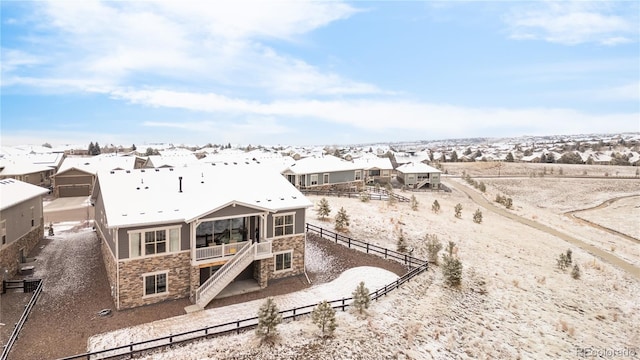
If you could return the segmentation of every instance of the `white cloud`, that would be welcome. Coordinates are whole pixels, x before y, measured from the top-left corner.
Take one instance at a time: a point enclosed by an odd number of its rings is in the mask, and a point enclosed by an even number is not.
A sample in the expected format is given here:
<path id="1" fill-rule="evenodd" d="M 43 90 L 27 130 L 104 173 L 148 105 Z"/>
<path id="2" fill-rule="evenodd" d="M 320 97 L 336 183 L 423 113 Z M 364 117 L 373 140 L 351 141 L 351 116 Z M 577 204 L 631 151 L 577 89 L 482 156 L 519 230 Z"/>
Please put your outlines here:
<path id="1" fill-rule="evenodd" d="M 40 64 L 44 61 L 37 56 L 26 52 L 21 50 L 17 50 L 4 47 L 0 49 L 2 60 L 0 64 L 2 72 L 9 72 L 19 67 L 24 66 L 30 67 L 36 65 Z"/>
<path id="2" fill-rule="evenodd" d="M 162 90 L 148 91 L 121 91 L 116 95 L 120 98 L 142 105 L 193 110 L 243 118 L 256 116 L 279 118 L 289 121 L 300 121 L 311 119 L 351 126 L 357 129 L 382 133 L 387 131 L 398 130 L 455 137 L 463 128 L 465 133 L 481 133 L 487 135 L 496 129 L 514 128 L 528 128 L 530 133 L 568 133 L 602 131 L 609 131 L 616 129 L 634 130 L 639 114 L 615 114 L 591 115 L 568 109 L 552 109 L 542 108 L 520 109 L 491 108 L 485 109 L 405 101 L 374 100 L 366 99 L 345 101 L 341 100 L 297 100 L 268 102 L 268 103 L 232 98 L 210 93 L 190 93 Z M 191 124 L 187 126 L 198 132 L 197 124 Z M 170 126 L 180 127 L 179 122 Z"/>
<path id="3" fill-rule="evenodd" d="M 637 7 L 631 3 L 632 11 L 626 8 L 619 14 L 613 13 L 612 8 L 616 4 L 611 4 L 604 2 L 582 2 L 572 1 L 563 2 L 549 1 L 518 7 L 504 18 L 511 31 L 511 38 L 521 40 L 541 39 L 550 42 L 571 45 L 592 42 L 608 45 L 615 45 L 633 41 L 637 41 L 638 34 L 637 15 Z M 625 10 L 630 13 L 624 14 Z"/>
<path id="4" fill-rule="evenodd" d="M 87 0 L 81 2 L 51 1 L 39 4 L 37 27 L 51 33 L 50 38 L 37 47 L 46 61 L 47 71 L 43 74 L 32 73 L 16 64 L 11 75 L 17 79 L 40 78 L 46 83 L 54 80 L 72 87 L 82 78 L 89 79 L 86 86 L 79 85 L 79 89 L 98 86 L 95 80 L 102 80 L 104 86 L 152 85 L 181 83 L 200 88 L 224 87 L 228 89 L 247 88 L 274 94 L 293 94 L 340 95 L 381 93 L 377 86 L 348 79 L 331 72 L 326 72 L 298 58 L 278 53 L 265 43 L 271 39 L 298 41 L 298 37 L 332 22 L 347 18 L 360 10 L 340 2 L 289 1 L 283 2 L 245 1 L 227 3 L 186 1 L 104 2 Z M 39 86 L 39 82 L 29 82 L 30 86 Z"/>

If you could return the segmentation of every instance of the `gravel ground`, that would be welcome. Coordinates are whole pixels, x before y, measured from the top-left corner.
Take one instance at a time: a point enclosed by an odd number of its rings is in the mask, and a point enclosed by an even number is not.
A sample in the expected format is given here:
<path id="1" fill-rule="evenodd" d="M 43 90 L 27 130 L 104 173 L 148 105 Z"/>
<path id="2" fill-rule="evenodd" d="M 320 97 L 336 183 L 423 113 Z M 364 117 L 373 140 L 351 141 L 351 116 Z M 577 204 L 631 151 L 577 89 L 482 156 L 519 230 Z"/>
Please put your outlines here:
<path id="1" fill-rule="evenodd" d="M 43 239 L 30 256 L 39 258 L 39 264 L 34 277 L 42 277 L 45 282 L 43 291 L 8 358 L 17 360 L 58 358 L 85 352 L 88 338 L 96 334 L 183 314 L 185 306 L 190 304 L 188 299 L 175 300 L 128 310 L 114 311 L 110 316 L 101 317 L 96 314 L 102 309 L 113 309 L 114 305 L 109 294 L 110 291 L 101 255 L 99 241 L 90 228 L 74 228 L 50 238 Z M 343 270 L 360 266 L 378 266 L 402 275 L 407 271 L 405 267 L 397 263 L 352 250 L 317 237 L 309 236 L 308 246 L 316 246 L 331 255 L 333 266 L 330 274 L 317 268 L 308 271 L 309 279 L 315 284 L 334 280 Z M 309 286 L 304 275 L 272 282 L 263 290 L 213 301 L 208 307 L 217 307 L 286 293 L 303 289 Z M 20 306 L 13 306 L 13 313 Z M 2 307 L 9 312 L 7 305 Z"/>

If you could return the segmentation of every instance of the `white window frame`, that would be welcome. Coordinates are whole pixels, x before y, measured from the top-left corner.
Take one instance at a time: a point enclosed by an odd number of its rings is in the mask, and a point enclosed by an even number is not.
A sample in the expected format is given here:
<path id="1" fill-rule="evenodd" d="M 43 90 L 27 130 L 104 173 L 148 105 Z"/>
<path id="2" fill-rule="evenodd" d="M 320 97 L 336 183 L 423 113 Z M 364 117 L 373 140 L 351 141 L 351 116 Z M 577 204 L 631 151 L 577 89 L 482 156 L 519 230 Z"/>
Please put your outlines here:
<path id="1" fill-rule="evenodd" d="M 151 228 L 127 231 L 129 244 L 129 259 L 134 259 L 148 257 L 161 256 L 173 253 L 179 252 L 181 245 L 181 226 L 175 226 Z M 162 231 L 164 230 L 166 234 L 165 245 L 165 251 L 161 253 L 146 254 L 145 239 L 145 233 L 150 232 Z M 132 240 L 135 235 L 139 235 L 138 250 L 133 252 L 135 243 Z M 172 238 L 172 231 L 175 236 L 177 233 L 177 238 Z M 132 254 L 140 252 L 135 256 Z"/>
<path id="2" fill-rule="evenodd" d="M 2 246 L 6 244 L 7 237 L 6 224 L 6 219 L 1 221 L 0 222 L 0 234 L 1 244 L 0 246 Z"/>
<path id="3" fill-rule="evenodd" d="M 169 294 L 169 270 L 164 270 L 148 273 L 142 274 L 142 290 L 143 298 L 149 298 L 167 295 Z M 146 282 L 147 278 L 152 276 L 156 277 L 155 278 L 155 284 L 156 292 L 151 294 L 146 294 Z M 165 291 L 161 292 L 157 292 L 158 275 L 165 275 Z"/>
<path id="4" fill-rule="evenodd" d="M 323 176 L 323 185 L 329 184 L 330 182 L 330 174 L 328 173 L 324 173 Z"/>
<path id="5" fill-rule="evenodd" d="M 289 212 L 287 213 L 282 213 L 274 214 L 272 217 L 273 225 L 272 223 L 273 229 L 273 233 L 272 233 L 274 238 L 278 238 L 287 236 L 291 236 L 296 234 L 295 224 L 296 224 L 295 212 Z M 276 235 L 276 227 L 283 227 L 283 235 Z M 283 219 L 283 225 L 276 225 L 277 221 L 275 220 L 280 217 L 284 218 Z M 292 223 L 288 225 L 285 221 L 287 216 L 292 216 Z M 292 230 L 291 234 L 286 234 L 286 227 L 290 225 L 292 226 Z"/>
<path id="6" fill-rule="evenodd" d="M 318 174 L 311 174 L 310 177 L 310 185 L 318 185 Z"/>
<path id="7" fill-rule="evenodd" d="M 276 253 L 275 253 L 273 258 L 274 262 L 274 273 L 281 273 L 291 271 L 293 270 L 293 250 L 287 250 L 289 251 L 284 251 Z M 289 263 L 289 267 L 287 268 L 284 267 L 284 256 L 285 254 L 289 254 L 290 258 Z M 278 270 L 278 256 L 283 256 L 283 264 L 282 262 L 283 268 L 279 270 Z"/>
<path id="8" fill-rule="evenodd" d="M 357 181 L 362 179 L 362 174 L 361 170 L 356 170 L 355 173 L 355 180 Z"/>

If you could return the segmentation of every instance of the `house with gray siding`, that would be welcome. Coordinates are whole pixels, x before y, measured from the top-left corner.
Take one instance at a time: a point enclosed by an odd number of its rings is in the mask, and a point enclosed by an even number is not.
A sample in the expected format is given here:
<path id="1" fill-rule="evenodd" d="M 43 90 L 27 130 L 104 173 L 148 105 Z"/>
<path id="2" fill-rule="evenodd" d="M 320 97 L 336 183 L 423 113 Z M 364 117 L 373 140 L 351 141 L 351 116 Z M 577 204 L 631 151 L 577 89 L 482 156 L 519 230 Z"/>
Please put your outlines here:
<path id="1" fill-rule="evenodd" d="M 312 203 L 276 171 L 256 163 L 214 163 L 188 167 L 105 171 L 99 172 L 91 198 L 94 205 L 96 230 L 101 240 L 103 257 L 116 308 L 125 309 L 172 299 L 189 298 L 193 304 L 186 311 L 194 311 L 202 309 L 234 280 L 253 280 L 263 289 L 271 280 L 304 274 L 305 240 L 305 213 Z"/>
<path id="2" fill-rule="evenodd" d="M 362 166 L 350 161 L 346 161 L 331 155 L 326 155 L 317 157 L 308 157 L 297 161 L 282 172 L 289 182 L 299 188 L 309 188 L 345 186 L 352 186 L 361 187 L 364 183 L 364 172 Z"/>
<path id="3" fill-rule="evenodd" d="M 441 171 L 423 163 L 419 162 L 413 162 L 399 166 L 396 170 L 398 175 L 397 176 L 398 180 L 406 186 L 413 189 L 427 188 L 432 189 L 439 189 L 440 185 L 440 179 Z"/>
<path id="4" fill-rule="evenodd" d="M 47 189 L 14 179 L 5 179 L 0 181 L 0 267 L 7 270 L 9 275 L 15 274 L 18 268 L 28 254 L 44 236 L 44 225 L 42 197 L 48 193 Z"/>

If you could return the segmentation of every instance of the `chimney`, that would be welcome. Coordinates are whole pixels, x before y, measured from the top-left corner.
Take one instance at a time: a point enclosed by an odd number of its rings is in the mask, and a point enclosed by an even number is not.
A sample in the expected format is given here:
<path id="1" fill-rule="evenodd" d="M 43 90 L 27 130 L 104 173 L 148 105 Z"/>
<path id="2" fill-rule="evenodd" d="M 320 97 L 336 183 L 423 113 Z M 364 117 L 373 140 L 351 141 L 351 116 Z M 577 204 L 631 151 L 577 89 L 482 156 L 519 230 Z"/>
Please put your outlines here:
<path id="1" fill-rule="evenodd" d="M 179 192 L 182 193 L 182 176 L 180 176 L 179 179 Z"/>

